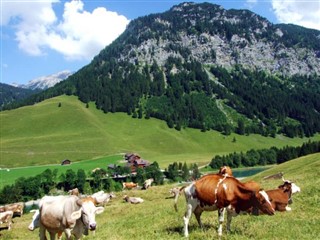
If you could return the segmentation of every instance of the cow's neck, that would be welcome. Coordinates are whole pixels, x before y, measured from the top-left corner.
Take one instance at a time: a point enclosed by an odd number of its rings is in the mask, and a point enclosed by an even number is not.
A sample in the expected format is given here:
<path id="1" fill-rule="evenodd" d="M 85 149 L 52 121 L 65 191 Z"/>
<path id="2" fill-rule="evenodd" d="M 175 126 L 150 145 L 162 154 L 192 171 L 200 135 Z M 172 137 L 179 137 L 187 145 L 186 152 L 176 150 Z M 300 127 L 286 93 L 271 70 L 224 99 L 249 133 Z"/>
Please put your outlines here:
<path id="1" fill-rule="evenodd" d="M 236 191 L 236 196 L 237 202 L 235 208 L 237 213 L 239 213 L 241 211 L 246 211 L 253 207 L 253 203 L 252 199 L 254 195 L 254 193 L 253 191 L 248 189 L 241 185 L 238 186 L 238 191 Z"/>

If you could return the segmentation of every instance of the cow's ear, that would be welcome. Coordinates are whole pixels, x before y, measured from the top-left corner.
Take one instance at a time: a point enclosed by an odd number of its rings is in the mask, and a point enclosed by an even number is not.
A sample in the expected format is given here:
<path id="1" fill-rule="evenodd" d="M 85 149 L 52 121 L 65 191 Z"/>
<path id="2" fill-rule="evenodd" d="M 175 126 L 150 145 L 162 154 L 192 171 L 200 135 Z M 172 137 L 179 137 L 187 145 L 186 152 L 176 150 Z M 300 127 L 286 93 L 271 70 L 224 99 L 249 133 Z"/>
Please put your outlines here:
<path id="1" fill-rule="evenodd" d="M 95 214 L 100 214 L 104 211 L 104 207 L 97 207 L 95 211 Z"/>
<path id="2" fill-rule="evenodd" d="M 82 203 L 81 199 L 78 199 L 76 202 L 76 203 L 78 206 L 82 206 L 83 202 Z"/>
<path id="3" fill-rule="evenodd" d="M 71 215 L 71 219 L 76 220 L 80 218 L 82 213 L 82 209 L 79 209 L 79 210 L 72 213 Z"/>

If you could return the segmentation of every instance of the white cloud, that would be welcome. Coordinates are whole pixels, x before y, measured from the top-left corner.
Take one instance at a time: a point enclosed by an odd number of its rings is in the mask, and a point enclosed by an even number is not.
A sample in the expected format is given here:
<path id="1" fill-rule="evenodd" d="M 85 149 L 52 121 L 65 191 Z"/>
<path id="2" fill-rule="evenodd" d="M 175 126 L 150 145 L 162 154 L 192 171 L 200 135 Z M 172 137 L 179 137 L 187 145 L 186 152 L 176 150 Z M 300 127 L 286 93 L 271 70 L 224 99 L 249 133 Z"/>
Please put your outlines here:
<path id="1" fill-rule="evenodd" d="M 31 2 L 26 0 L 17 2 L 6 2 L 3 6 L 3 17 L 0 24 L 4 25 L 13 24 L 15 27 L 15 33 L 19 48 L 31 55 L 37 56 L 45 54 L 47 49 L 52 49 L 62 54 L 68 59 L 74 60 L 79 59 L 84 59 L 89 60 L 121 34 L 125 29 L 129 21 L 126 17 L 119 15 L 115 12 L 108 11 L 107 8 L 99 7 L 90 12 L 84 10 L 84 4 L 81 0 L 65 2 L 62 18 L 59 20 L 53 8 L 53 4 L 57 2 L 56 0 L 38 1 Z"/>
<path id="2" fill-rule="evenodd" d="M 245 3 L 245 7 L 249 8 L 250 9 L 251 9 L 257 5 L 257 0 L 246 0 Z"/>
<path id="3" fill-rule="evenodd" d="M 308 0 L 304 1 L 298 0 L 272 0 L 272 7 L 279 22 L 284 23 L 291 23 L 299 25 L 306 27 L 320 30 L 320 0 Z"/>

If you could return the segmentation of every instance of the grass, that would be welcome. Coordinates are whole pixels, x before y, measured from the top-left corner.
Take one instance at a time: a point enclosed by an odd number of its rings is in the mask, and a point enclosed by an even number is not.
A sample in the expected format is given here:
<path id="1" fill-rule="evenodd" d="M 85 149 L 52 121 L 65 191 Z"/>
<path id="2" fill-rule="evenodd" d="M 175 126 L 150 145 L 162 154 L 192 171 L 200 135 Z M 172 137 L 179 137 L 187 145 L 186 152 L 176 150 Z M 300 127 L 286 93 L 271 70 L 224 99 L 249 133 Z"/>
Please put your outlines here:
<path id="1" fill-rule="evenodd" d="M 301 187 L 301 192 L 293 196 L 292 212 L 277 212 L 275 216 L 252 216 L 244 215 L 233 218 L 231 226 L 232 228 L 231 233 L 227 235 L 224 230 L 222 239 L 235 240 L 261 239 L 268 240 L 287 240 L 318 239 L 320 232 L 319 226 L 320 218 L 320 211 L 319 207 L 320 199 L 320 174 L 318 170 L 320 166 L 320 154 L 315 154 L 293 160 L 273 167 L 250 178 L 260 182 L 265 189 L 272 189 L 281 184 L 281 180 L 274 180 L 262 181 L 263 177 L 279 172 L 283 172 L 286 179 L 294 180 L 297 185 Z M 178 203 L 178 212 L 175 212 L 173 206 L 173 200 L 170 196 L 168 190 L 177 184 L 169 184 L 161 186 L 153 186 L 147 190 L 128 190 L 117 194 L 117 198 L 110 201 L 106 206 L 104 212 L 96 217 L 98 228 L 95 236 L 90 235 L 84 239 L 91 240 L 102 240 L 106 239 L 115 240 L 130 240 L 137 239 L 141 240 L 158 239 L 162 240 L 173 239 L 184 239 L 182 234 L 183 222 L 182 218 L 185 210 L 185 201 L 183 196 L 180 197 Z M 202 218 L 205 228 L 202 230 L 198 227 L 194 216 L 192 216 L 189 226 L 190 240 L 218 238 L 217 231 L 217 212 L 204 212 Z M 2 239 L 38 239 L 38 230 L 31 232 L 27 230 L 32 214 L 25 214 L 20 218 L 16 218 L 12 231 L 3 230 L 0 232 Z M 141 197 L 146 201 L 139 205 L 130 205 L 124 202 L 122 198 L 124 194 Z"/>
<path id="2" fill-rule="evenodd" d="M 5 169 L 0 170 L 0 190 L 3 186 L 12 184 L 19 178 L 23 177 L 28 178 L 43 173 L 47 169 L 53 170 L 58 168 L 58 177 L 63 173 L 65 173 L 68 169 L 72 169 L 75 173 L 79 169 L 84 169 L 87 175 L 95 168 L 100 168 L 107 169 L 108 164 L 122 164 L 123 156 L 121 155 L 111 155 L 113 156 L 108 156 L 90 160 L 85 160 L 73 163 L 69 165 L 65 165 L 63 166 L 60 164 L 43 165 L 35 166 L 24 167 L 12 168 L 8 171 Z"/>
<path id="3" fill-rule="evenodd" d="M 68 96 L 64 95 L 46 100 L 32 106 L 28 106 L 13 110 L 0 112 L 0 168 L 8 168 L 54 164 L 60 164 L 63 159 L 69 159 L 73 162 L 94 159 L 101 157 L 129 152 L 138 152 L 143 158 L 152 162 L 157 161 L 163 169 L 174 161 L 179 162 L 196 163 L 200 165 L 206 164 L 211 161 L 212 157 L 218 154 L 222 155 L 234 152 L 246 151 L 252 149 L 270 148 L 272 146 L 282 147 L 287 146 L 297 146 L 308 140 L 307 138 L 287 138 L 279 135 L 275 138 L 265 137 L 258 135 L 242 136 L 234 134 L 225 136 L 215 131 L 210 131 L 203 133 L 199 130 L 187 128 L 180 131 L 168 128 L 165 122 L 155 119 L 134 119 L 124 113 L 111 113 L 105 114 L 101 111 L 96 109 L 93 103 L 90 103 L 88 108 L 74 96 Z M 320 140 L 320 135 L 317 135 L 310 140 Z M 232 142 L 235 137 L 236 142 Z M 57 106 L 61 103 L 61 107 Z"/>

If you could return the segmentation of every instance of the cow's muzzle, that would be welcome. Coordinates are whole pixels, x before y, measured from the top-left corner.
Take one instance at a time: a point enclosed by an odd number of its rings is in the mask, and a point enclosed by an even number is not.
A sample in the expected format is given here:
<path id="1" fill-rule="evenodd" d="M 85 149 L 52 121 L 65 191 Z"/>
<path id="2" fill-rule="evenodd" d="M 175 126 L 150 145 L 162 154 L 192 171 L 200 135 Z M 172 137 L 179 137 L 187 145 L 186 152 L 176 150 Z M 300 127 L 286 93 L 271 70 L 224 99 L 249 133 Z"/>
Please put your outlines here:
<path id="1" fill-rule="evenodd" d="M 92 231 L 96 229 L 96 225 L 97 224 L 93 223 L 89 225 L 89 230 Z"/>

